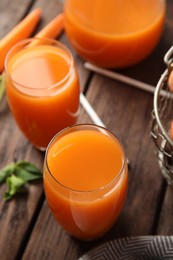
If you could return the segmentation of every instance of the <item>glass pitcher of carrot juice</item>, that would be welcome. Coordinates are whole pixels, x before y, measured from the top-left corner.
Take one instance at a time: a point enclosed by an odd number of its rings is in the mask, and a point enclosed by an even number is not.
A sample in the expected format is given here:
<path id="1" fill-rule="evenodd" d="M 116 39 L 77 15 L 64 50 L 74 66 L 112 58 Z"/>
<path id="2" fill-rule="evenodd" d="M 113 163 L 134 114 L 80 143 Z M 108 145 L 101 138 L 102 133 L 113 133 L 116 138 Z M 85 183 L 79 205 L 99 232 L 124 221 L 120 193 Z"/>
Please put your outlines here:
<path id="1" fill-rule="evenodd" d="M 141 61 L 151 53 L 158 43 L 162 34 L 164 25 L 165 11 L 165 0 L 117 0 L 81 0 L 66 0 L 64 8 L 65 12 L 65 27 L 67 36 L 74 48 L 81 57 L 99 66 L 117 68 L 122 68 L 131 66 Z"/>

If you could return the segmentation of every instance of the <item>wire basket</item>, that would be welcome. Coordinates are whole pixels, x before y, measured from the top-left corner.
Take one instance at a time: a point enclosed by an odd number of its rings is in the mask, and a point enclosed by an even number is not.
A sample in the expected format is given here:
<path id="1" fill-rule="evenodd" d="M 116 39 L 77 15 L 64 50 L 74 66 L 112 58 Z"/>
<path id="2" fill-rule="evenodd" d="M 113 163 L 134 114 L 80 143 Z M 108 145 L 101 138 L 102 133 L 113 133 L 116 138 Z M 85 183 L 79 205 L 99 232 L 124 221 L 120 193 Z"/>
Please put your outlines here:
<path id="1" fill-rule="evenodd" d="M 171 93 L 168 84 L 169 75 L 173 69 L 173 45 L 169 50 L 164 57 L 164 61 L 168 67 L 165 71 L 161 76 L 160 80 L 158 82 L 154 95 L 154 108 L 152 112 L 151 136 L 154 141 L 155 145 L 155 150 L 158 160 L 161 171 L 167 182 L 169 184 L 173 187 L 173 141 L 170 137 L 170 126 L 173 119 L 173 93 Z"/>

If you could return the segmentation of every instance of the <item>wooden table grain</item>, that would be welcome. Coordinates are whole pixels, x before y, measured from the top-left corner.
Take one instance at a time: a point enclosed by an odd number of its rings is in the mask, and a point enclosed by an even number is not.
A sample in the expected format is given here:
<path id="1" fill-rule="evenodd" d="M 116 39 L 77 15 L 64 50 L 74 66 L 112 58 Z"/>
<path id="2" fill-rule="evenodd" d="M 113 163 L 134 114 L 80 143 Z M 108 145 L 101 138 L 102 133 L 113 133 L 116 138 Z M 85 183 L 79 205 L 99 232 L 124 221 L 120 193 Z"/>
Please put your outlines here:
<path id="1" fill-rule="evenodd" d="M 4 260 L 23 259 L 36 259 L 40 260 L 45 259 L 71 260 L 76 259 L 89 250 L 107 241 L 127 236 L 148 235 L 173 235 L 173 191 L 166 183 L 162 177 L 154 151 L 154 145 L 150 137 L 151 113 L 153 106 L 153 95 L 146 92 L 86 70 L 83 66 L 84 62 L 71 47 L 64 32 L 59 39 L 63 43 L 71 50 L 77 65 L 80 79 L 81 89 L 107 128 L 117 136 L 123 145 L 130 162 L 129 173 L 129 187 L 126 201 L 122 213 L 113 228 L 102 238 L 95 241 L 83 242 L 75 239 L 68 235 L 54 220 L 47 205 L 44 194 L 42 181 L 27 185 L 27 191 L 23 196 L 19 195 L 10 201 L 4 202 L 3 195 L 6 188 L 3 183 L 0 187 L 0 259 Z M 15 160 L 27 160 L 35 164 L 42 170 L 43 165 L 44 153 L 36 150 L 24 137 L 14 121 L 8 106 L 5 95 L 0 105 L 0 168 Z M 22 19 L 30 10 L 40 7 L 43 11 L 42 20 L 37 29 L 38 30 L 45 26 L 50 20 L 63 10 L 63 1 L 53 0 L 49 1 L 45 0 L 0 0 L 0 39 Z M 167 11 L 164 32 L 159 44 L 151 55 L 144 62 L 125 70 L 120 70 L 119 72 L 130 77 L 137 79 L 155 86 L 165 68 L 163 56 L 173 43 L 173 5 L 172 0 L 167 0 Z M 81 107 L 79 123 L 87 123 L 92 121 Z"/>

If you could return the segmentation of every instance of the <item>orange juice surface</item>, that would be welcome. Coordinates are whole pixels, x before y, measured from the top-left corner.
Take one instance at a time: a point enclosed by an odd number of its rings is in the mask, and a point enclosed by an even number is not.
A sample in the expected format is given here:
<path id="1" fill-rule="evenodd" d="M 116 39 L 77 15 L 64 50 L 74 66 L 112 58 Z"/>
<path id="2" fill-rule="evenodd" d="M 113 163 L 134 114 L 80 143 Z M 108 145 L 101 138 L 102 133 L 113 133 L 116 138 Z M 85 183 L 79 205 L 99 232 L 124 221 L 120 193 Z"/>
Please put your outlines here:
<path id="1" fill-rule="evenodd" d="M 91 130 L 82 130 L 69 133 L 58 140 L 50 147 L 47 156 L 47 170 L 45 166 L 44 179 L 44 186 L 47 199 L 49 206 L 58 222 L 70 233 L 76 237 L 83 239 L 92 239 L 103 235 L 113 224 L 116 220 L 122 208 L 126 193 L 127 187 L 127 167 L 123 167 L 125 163 L 122 149 L 118 141 L 103 133 Z"/>
<path id="2" fill-rule="evenodd" d="M 144 59 L 154 49 L 160 38 L 163 28 L 165 13 L 165 0 L 106 0 L 85 0 L 81 1 L 77 0 L 66 0 L 65 9 L 65 13 L 66 21 L 65 26 L 67 35 L 73 46 L 82 57 L 100 66 L 109 67 L 116 67 L 120 68 L 132 65 Z"/>
<path id="3" fill-rule="evenodd" d="M 69 57 L 64 50 L 57 47 L 58 46 L 45 45 L 33 46 L 32 45 L 22 49 L 9 58 L 8 67 L 9 75 L 5 77 L 6 81 L 8 98 L 9 104 L 15 118 L 19 126 L 28 139 L 37 147 L 41 148 L 45 148 L 54 135 L 63 128 L 75 123 L 77 118 L 79 103 L 79 86 L 77 73 L 75 67 L 71 67 L 71 62 Z"/>

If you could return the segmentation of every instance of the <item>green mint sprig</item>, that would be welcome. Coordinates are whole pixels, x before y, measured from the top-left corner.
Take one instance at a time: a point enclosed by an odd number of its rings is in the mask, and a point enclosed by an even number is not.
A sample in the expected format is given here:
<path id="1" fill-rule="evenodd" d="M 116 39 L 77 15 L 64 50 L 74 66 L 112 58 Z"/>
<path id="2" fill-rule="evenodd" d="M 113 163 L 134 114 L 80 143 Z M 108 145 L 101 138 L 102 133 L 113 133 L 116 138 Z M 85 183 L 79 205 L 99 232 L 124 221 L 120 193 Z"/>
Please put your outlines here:
<path id="1" fill-rule="evenodd" d="M 9 164 L 7 166 L 0 170 L 0 183 L 2 183 L 6 182 L 7 187 L 7 191 L 6 191 L 4 196 L 5 200 L 10 200 L 16 193 L 23 192 L 25 189 L 25 184 L 31 181 L 42 179 L 43 176 L 41 171 L 33 164 L 30 163 L 26 161 L 20 161 L 18 162 Z"/>

